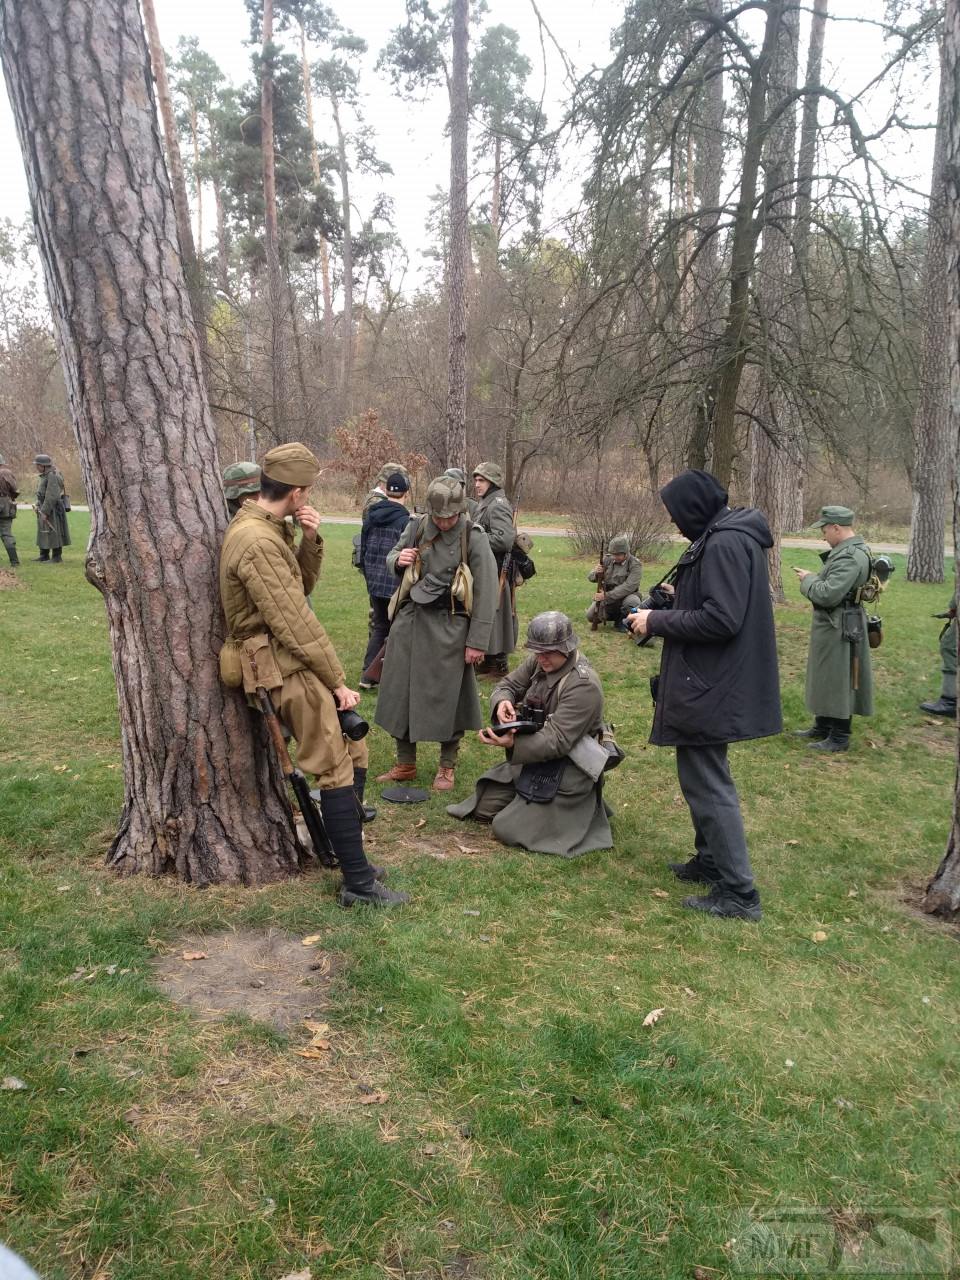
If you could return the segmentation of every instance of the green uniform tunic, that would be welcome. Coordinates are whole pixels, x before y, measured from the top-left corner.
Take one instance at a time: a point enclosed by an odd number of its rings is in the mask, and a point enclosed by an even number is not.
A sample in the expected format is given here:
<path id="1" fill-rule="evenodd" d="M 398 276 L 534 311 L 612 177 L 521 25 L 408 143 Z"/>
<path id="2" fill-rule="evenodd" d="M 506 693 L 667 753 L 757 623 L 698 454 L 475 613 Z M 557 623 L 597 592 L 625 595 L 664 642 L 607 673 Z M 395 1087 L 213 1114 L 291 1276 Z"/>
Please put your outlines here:
<path id="1" fill-rule="evenodd" d="M 467 560 L 474 582 L 472 617 L 451 613 L 448 603 L 420 605 L 408 598 L 395 614 L 387 642 L 375 721 L 397 740 L 449 742 L 464 731 L 481 727 L 482 717 L 474 669 L 463 661 L 466 647 L 487 653 L 496 600 L 497 578 L 495 561 L 484 532 L 471 526 L 465 513 L 451 531 L 441 532 L 429 516 L 411 520 L 385 562 L 394 571 L 401 550 L 417 545 L 420 529 L 421 576 L 434 575 L 450 582 L 461 558 L 461 530 L 465 524 L 469 531 Z"/>
<path id="2" fill-rule="evenodd" d="M 57 549 L 69 545 L 71 541 L 67 519 L 62 500 L 65 491 L 62 475 L 52 466 L 39 476 L 36 500 L 37 514 L 37 546 L 43 550 Z"/>
<path id="3" fill-rule="evenodd" d="M 641 604 L 638 592 L 642 573 L 642 563 L 630 552 L 622 563 L 618 563 L 611 554 L 603 557 L 606 612 L 607 619 L 618 620 L 628 608 Z M 601 603 L 594 601 L 588 609 L 586 615 L 589 621 L 602 620 L 599 615 Z M 592 569 L 588 575 L 589 582 L 597 582 L 597 571 Z"/>
<path id="4" fill-rule="evenodd" d="M 869 576 L 870 555 L 861 535 L 855 535 L 822 554 L 823 566 L 819 574 L 801 579 L 800 591 L 814 605 L 806 679 L 806 706 L 816 716 L 847 719 L 855 714 L 867 716 L 873 714 L 873 696 L 871 654 L 867 638 L 866 617 L 863 608 L 859 605 L 861 639 L 855 646 L 842 637 L 842 615 L 856 589 L 865 584 Z M 854 690 L 854 650 L 859 659 L 858 688 Z"/>
<path id="5" fill-rule="evenodd" d="M 516 534 L 512 509 L 501 488 L 493 487 L 476 504 L 473 519 L 486 533 L 499 570 L 505 556 L 513 546 Z M 487 652 L 496 655 L 505 655 L 515 651 L 518 635 L 518 621 L 514 604 L 514 596 L 511 583 L 505 583 L 500 593 Z"/>
<path id="6" fill-rule="evenodd" d="M 544 707 L 548 714 L 544 728 L 536 733 L 517 737 L 505 760 L 478 778 L 474 795 L 446 810 L 454 817 L 491 821 L 495 836 L 506 844 L 565 857 L 574 857 L 592 850 L 612 848 L 613 840 L 601 787 L 571 761 L 566 763 L 557 795 L 548 803 L 528 803 L 516 794 L 515 785 L 524 764 L 562 758 L 583 735 L 599 735 L 603 725 L 603 696 L 599 677 L 587 661 L 576 651 L 558 671 L 545 674 L 531 655 L 495 687 L 490 699 L 493 710 L 506 698 L 516 706 L 523 701 Z"/>

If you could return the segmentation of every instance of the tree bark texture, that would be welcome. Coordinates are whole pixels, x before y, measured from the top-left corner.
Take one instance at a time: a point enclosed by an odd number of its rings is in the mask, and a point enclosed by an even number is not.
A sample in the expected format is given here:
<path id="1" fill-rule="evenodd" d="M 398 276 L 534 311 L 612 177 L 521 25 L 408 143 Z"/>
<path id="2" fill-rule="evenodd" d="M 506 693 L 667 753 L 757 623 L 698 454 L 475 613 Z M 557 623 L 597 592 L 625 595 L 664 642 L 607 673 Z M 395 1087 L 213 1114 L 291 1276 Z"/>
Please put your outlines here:
<path id="1" fill-rule="evenodd" d="M 219 684 L 216 655 L 224 633 L 218 591 L 218 551 L 226 520 L 213 425 L 204 395 L 199 349 L 180 257 L 174 209 L 156 121 L 145 39 L 136 0 L 0 0 L 0 55 L 27 169 L 33 216 L 68 389 L 92 525 L 86 575 L 105 597 L 118 699 L 125 786 L 124 808 L 107 863 L 120 872 L 172 873 L 191 883 L 270 881 L 296 872 L 299 852 L 279 771 L 270 762 L 242 698 Z"/>
<path id="2" fill-rule="evenodd" d="M 757 214 L 757 185 L 766 129 L 767 95 L 770 71 L 779 36 L 786 0 L 769 0 L 762 46 L 753 66 L 744 130 L 740 185 L 732 238 L 729 300 L 724 332 L 720 344 L 714 386 L 708 393 L 712 415 L 713 471 L 722 484 L 728 487 L 738 452 L 737 419 L 738 394 L 747 352 L 751 278 L 753 273 L 761 221 Z"/>
<path id="3" fill-rule="evenodd" d="M 466 284 L 469 246 L 468 209 L 468 0 L 452 0 L 453 18 L 453 53 L 451 83 L 450 246 L 447 276 L 448 311 L 448 384 L 446 416 L 445 461 L 447 466 L 466 466 L 466 331 L 467 309 Z"/>
<path id="4" fill-rule="evenodd" d="M 275 153 L 273 99 L 273 0 L 263 0 L 261 80 L 261 136 L 264 206 L 264 227 L 271 328 L 271 415 L 274 438 L 279 441 L 285 438 L 286 380 L 285 308 L 280 256 L 275 174 Z"/>
<path id="5" fill-rule="evenodd" d="M 948 372 L 946 178 L 944 169 L 946 148 L 946 115 L 952 88 L 943 72 L 943 50 L 941 41 L 941 82 L 928 218 L 923 297 L 925 303 L 918 400 L 914 421 L 914 456 L 911 528 L 907 560 L 907 580 L 925 582 L 942 582 L 944 578 L 944 516 L 949 474 L 949 449 Z"/>
<path id="6" fill-rule="evenodd" d="M 944 218 L 947 235 L 946 301 L 948 330 L 949 412 L 949 431 L 953 457 L 953 528 L 955 547 L 960 536 L 960 487 L 958 483 L 960 455 L 960 0 L 946 0 L 941 64 L 943 121 Z M 955 738 L 958 745 L 951 827 L 944 857 L 927 887 L 923 905 L 927 912 L 954 919 L 960 911 L 960 738 Z M 955 587 L 959 584 L 955 557 Z"/>
<path id="7" fill-rule="evenodd" d="M 791 336 L 784 323 L 791 281 L 796 132 L 796 112 L 792 107 L 782 112 L 766 134 L 764 163 L 765 179 L 762 237 L 757 262 L 755 293 L 759 315 L 757 391 L 754 420 L 751 427 L 751 501 L 766 515 L 773 537 L 773 546 L 767 551 L 771 593 L 776 603 L 784 602 L 781 569 L 781 544 L 788 487 L 793 481 L 786 427 L 788 403 L 781 380 Z M 769 101 L 775 109 L 796 91 L 798 72 L 799 10 L 790 8 L 783 15 L 770 74 Z"/>
<path id="8" fill-rule="evenodd" d="M 337 137 L 338 165 L 341 188 L 341 205 L 343 225 L 343 326 L 341 356 L 341 399 L 344 412 L 349 416 L 351 412 L 354 344 L 352 227 L 348 164 L 345 139 L 340 116 L 338 98 L 331 91 L 330 100 Z"/>

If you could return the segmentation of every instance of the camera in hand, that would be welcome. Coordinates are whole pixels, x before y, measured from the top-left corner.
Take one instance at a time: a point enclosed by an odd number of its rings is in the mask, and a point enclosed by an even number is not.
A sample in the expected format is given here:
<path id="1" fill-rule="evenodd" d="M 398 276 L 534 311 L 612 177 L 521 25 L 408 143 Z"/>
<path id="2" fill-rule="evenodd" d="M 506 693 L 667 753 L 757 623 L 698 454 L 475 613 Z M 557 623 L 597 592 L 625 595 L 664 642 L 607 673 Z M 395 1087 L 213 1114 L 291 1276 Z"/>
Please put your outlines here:
<path id="1" fill-rule="evenodd" d="M 337 714 L 342 734 L 349 739 L 356 741 L 366 736 L 369 730 L 369 723 L 353 709 L 348 710 L 338 710 Z"/>
<path id="2" fill-rule="evenodd" d="M 497 734 L 511 732 L 523 735 L 537 732 L 545 726 L 546 712 L 543 707 L 522 703 L 516 707 L 516 720 L 494 725 L 494 730 Z"/>
<path id="3" fill-rule="evenodd" d="M 628 616 L 641 610 L 658 610 L 671 608 L 673 603 L 673 596 L 671 592 L 667 591 L 660 582 L 652 586 L 649 592 L 641 601 L 640 605 L 631 608 L 628 612 Z M 655 637 L 649 633 L 643 636 L 633 638 L 638 647 L 644 647 L 652 642 Z M 663 581 L 667 582 L 673 580 L 669 574 Z"/>

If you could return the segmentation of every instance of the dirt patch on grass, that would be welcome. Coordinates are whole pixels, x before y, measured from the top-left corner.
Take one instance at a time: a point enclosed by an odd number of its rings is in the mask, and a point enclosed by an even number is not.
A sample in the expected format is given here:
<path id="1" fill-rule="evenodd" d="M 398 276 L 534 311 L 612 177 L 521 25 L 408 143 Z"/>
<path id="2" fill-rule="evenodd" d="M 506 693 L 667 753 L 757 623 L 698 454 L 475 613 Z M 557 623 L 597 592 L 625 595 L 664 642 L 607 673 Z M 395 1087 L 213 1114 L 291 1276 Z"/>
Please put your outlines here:
<path id="1" fill-rule="evenodd" d="M 4 569 L 0 569 L 0 591 L 25 589 L 25 584 L 13 573 Z"/>
<path id="2" fill-rule="evenodd" d="M 273 930 L 190 935 L 179 939 L 174 950 L 157 958 L 152 965 L 162 992 L 175 1002 L 191 1009 L 200 1019 L 219 1021 L 232 1014 L 245 1016 L 285 1033 L 327 1004 L 332 975 L 336 972 L 336 958 L 312 945 L 304 946 L 301 939 Z"/>
<path id="3" fill-rule="evenodd" d="M 924 881 L 904 881 L 895 888 L 874 890 L 871 896 L 895 907 L 928 928 L 946 933 L 960 942 L 960 922 L 930 914 L 923 909 L 926 887 Z"/>

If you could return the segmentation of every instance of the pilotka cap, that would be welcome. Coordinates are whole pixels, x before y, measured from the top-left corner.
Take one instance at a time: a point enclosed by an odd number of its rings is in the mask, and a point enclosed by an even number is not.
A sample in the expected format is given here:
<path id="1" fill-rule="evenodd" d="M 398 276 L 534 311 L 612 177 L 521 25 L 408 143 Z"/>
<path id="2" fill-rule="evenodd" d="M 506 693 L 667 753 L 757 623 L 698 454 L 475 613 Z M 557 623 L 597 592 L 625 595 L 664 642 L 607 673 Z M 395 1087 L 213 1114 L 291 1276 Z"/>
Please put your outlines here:
<path id="1" fill-rule="evenodd" d="M 315 455 L 301 443 L 292 442 L 275 447 L 265 455 L 262 465 L 262 474 L 271 480 L 294 487 L 311 487 L 316 481 L 321 471 L 319 462 Z"/>
<path id="2" fill-rule="evenodd" d="M 819 518 L 814 522 L 812 527 L 822 528 L 829 524 L 835 524 L 843 526 L 852 526 L 855 518 L 853 510 L 845 506 L 839 505 L 829 505 L 821 508 Z"/>

